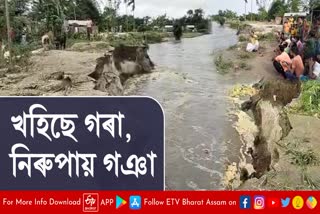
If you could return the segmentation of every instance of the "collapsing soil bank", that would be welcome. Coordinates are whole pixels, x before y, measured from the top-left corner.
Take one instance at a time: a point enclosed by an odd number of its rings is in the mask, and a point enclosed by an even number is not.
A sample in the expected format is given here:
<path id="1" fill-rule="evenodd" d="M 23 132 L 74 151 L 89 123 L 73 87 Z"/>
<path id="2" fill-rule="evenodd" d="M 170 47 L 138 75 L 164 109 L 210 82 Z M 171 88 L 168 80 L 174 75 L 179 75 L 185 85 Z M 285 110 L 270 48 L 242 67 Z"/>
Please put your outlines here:
<path id="1" fill-rule="evenodd" d="M 284 138 L 288 136 L 292 128 L 290 121 L 284 107 L 290 103 L 291 101 L 299 96 L 301 88 L 301 83 L 282 80 L 272 81 L 263 81 L 263 80 L 252 87 L 258 92 L 256 94 L 252 95 L 248 101 L 243 102 L 240 106 L 242 112 L 238 112 L 239 120 L 236 129 L 238 130 L 243 146 L 241 150 L 241 160 L 239 164 L 239 168 L 237 173 L 234 173 L 235 178 L 229 178 L 229 183 L 227 184 L 227 188 L 240 188 L 241 184 L 247 180 L 253 178 L 260 178 L 266 173 L 273 169 L 274 165 L 278 163 L 280 158 L 279 145 Z M 247 115 L 243 113 L 247 111 Z"/>
<path id="2" fill-rule="evenodd" d="M 109 95 L 116 96 L 123 95 L 124 91 L 123 84 L 131 77 L 138 74 L 150 73 L 154 68 L 154 64 L 151 60 L 147 52 L 147 47 L 140 47 L 120 46 L 111 51 L 107 52 L 104 56 L 97 59 L 97 64 L 94 72 L 88 75 L 92 78 L 96 80 L 96 83 L 94 89 L 104 92 L 109 92 Z"/>
<path id="3" fill-rule="evenodd" d="M 153 72 L 154 65 L 147 52 L 147 48 L 143 46 L 120 46 L 116 48 L 108 46 L 101 50 L 95 51 L 91 49 L 82 52 L 66 50 L 68 51 L 57 50 L 43 51 L 42 49 L 32 53 L 29 59 L 29 63 L 22 67 L 17 66 L 12 71 L 7 69 L 1 69 L 0 76 L 0 95 L 7 96 L 109 96 L 121 96 L 124 92 L 124 88 L 128 85 L 126 80 L 133 76 Z"/>
<path id="4" fill-rule="evenodd" d="M 270 170 L 274 164 L 279 161 L 279 152 L 276 145 L 289 134 L 292 128 L 292 127 L 287 114 L 284 109 L 285 106 L 290 103 L 293 99 L 298 98 L 301 90 L 301 84 L 299 81 L 295 82 L 281 80 L 275 81 L 263 82 L 256 85 L 259 90 L 258 94 L 251 97 L 249 101 L 244 102 L 241 106 L 242 111 L 252 110 L 254 121 L 258 129 L 258 133 L 256 135 L 253 143 L 253 147 L 249 147 L 246 152 L 252 157 L 252 164 L 255 171 L 253 175 L 248 175 L 260 178 L 266 172 Z"/>

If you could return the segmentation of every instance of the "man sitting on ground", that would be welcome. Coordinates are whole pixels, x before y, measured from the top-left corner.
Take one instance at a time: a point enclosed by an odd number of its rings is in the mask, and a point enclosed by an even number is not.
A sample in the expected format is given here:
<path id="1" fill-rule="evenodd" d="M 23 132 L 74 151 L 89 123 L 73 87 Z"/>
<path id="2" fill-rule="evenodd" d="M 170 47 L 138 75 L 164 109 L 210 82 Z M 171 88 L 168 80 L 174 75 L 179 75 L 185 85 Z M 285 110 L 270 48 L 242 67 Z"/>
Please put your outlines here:
<path id="1" fill-rule="evenodd" d="M 307 61 L 308 62 L 309 70 L 309 75 L 310 79 L 315 79 L 320 80 L 320 64 L 318 63 L 316 58 L 312 58 Z"/>
<path id="2" fill-rule="evenodd" d="M 258 37 L 253 30 L 250 35 L 250 43 L 248 43 L 246 50 L 248 52 L 257 52 L 259 49 L 260 44 L 259 46 L 259 44 Z"/>
<path id="3" fill-rule="evenodd" d="M 299 50 L 298 50 L 297 46 L 293 46 L 291 49 L 290 53 L 293 58 L 290 71 L 288 72 L 286 72 L 286 78 L 290 80 L 300 79 L 300 77 L 302 77 L 304 73 L 305 69 L 302 58 L 301 57 L 299 54 Z"/>
<path id="4" fill-rule="evenodd" d="M 285 49 L 285 47 L 281 45 L 280 45 L 277 51 L 278 56 L 273 59 L 273 64 L 278 73 L 280 73 L 285 79 L 286 77 L 285 73 L 288 72 L 289 68 L 290 68 L 291 64 L 292 63 L 290 58 L 288 54 L 284 51 Z"/>

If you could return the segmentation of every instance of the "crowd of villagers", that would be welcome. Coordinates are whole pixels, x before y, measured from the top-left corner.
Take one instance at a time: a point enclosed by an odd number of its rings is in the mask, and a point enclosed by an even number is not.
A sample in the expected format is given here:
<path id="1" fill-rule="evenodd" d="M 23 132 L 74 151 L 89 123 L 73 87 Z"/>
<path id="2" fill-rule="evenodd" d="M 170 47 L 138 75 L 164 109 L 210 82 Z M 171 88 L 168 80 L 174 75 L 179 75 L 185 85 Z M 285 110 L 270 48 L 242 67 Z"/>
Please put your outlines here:
<path id="1" fill-rule="evenodd" d="M 290 80 L 300 80 L 304 81 L 311 80 L 320 80 L 320 17 L 313 19 L 312 23 L 307 20 L 307 19 L 299 17 L 295 18 L 291 17 L 285 21 L 283 27 L 283 31 L 277 33 L 279 45 L 275 51 L 276 55 L 273 60 L 273 64 L 278 73 L 284 78 Z"/>

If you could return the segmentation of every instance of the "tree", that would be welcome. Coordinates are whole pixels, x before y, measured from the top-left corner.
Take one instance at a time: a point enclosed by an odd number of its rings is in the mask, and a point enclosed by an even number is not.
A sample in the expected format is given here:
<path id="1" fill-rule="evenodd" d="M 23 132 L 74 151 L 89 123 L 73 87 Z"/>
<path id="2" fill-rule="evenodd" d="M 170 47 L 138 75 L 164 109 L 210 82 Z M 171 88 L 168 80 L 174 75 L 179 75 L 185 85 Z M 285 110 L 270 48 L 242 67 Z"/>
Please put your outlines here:
<path id="1" fill-rule="evenodd" d="M 277 17 L 278 16 L 283 16 L 287 11 L 287 6 L 285 0 L 275 0 L 271 5 L 270 10 L 269 8 L 268 14 L 269 18 L 273 19 Z"/>
<path id="2" fill-rule="evenodd" d="M 163 28 L 165 25 L 169 23 L 169 20 L 166 14 L 159 16 L 155 19 L 153 20 L 152 25 L 154 26 L 158 26 L 159 28 Z"/>
<path id="3" fill-rule="evenodd" d="M 34 20 L 40 22 L 44 20 L 46 25 L 46 31 L 50 30 L 57 31 L 61 28 L 63 23 L 65 19 L 74 19 L 75 13 L 77 18 L 81 20 L 90 19 L 99 24 L 100 18 L 100 12 L 96 2 L 92 0 L 76 0 L 72 1 L 60 0 L 33 0 L 31 13 L 28 15 Z"/>
<path id="4" fill-rule="evenodd" d="M 260 7 L 258 11 L 258 13 L 259 21 L 263 21 L 268 19 L 268 13 L 264 7 Z"/>
<path id="5" fill-rule="evenodd" d="M 128 6 L 131 7 L 131 11 L 133 12 L 133 16 L 134 16 L 135 6 L 136 8 L 135 1 L 136 0 L 124 0 L 124 2 L 126 5 L 127 8 Z M 133 28 L 135 29 L 135 22 Z M 128 24 L 127 27 L 128 29 Z"/>
<path id="6" fill-rule="evenodd" d="M 221 26 L 224 26 L 225 22 L 225 18 L 223 16 L 219 16 L 218 21 Z"/>
<path id="7" fill-rule="evenodd" d="M 204 14 L 204 13 L 203 9 L 199 8 L 200 9 L 196 9 L 194 12 L 194 17 L 201 18 L 203 18 Z"/>
<path id="8" fill-rule="evenodd" d="M 187 13 L 188 17 L 192 17 L 193 15 L 193 9 L 192 11 L 191 9 L 187 11 Z"/>
<path id="9" fill-rule="evenodd" d="M 302 7 L 302 1 L 300 0 L 290 0 L 288 1 L 288 5 L 289 7 L 291 12 L 299 12 L 300 10 L 301 5 Z"/>
<path id="10" fill-rule="evenodd" d="M 218 16 L 227 18 L 228 19 L 236 19 L 238 17 L 236 12 L 234 12 L 230 10 L 224 10 L 226 11 L 219 10 L 218 12 Z"/>
<path id="11" fill-rule="evenodd" d="M 275 1 L 273 0 L 256 0 L 256 4 L 257 4 L 259 8 L 265 8 L 263 9 L 268 10 L 269 8 L 270 3 L 272 3 Z"/>
<path id="12" fill-rule="evenodd" d="M 101 30 L 107 30 L 108 32 L 113 30 L 115 28 L 116 24 L 116 19 L 117 13 L 115 9 L 114 8 L 106 7 L 105 7 L 104 11 L 101 16 L 101 22 L 100 26 L 99 26 Z"/>
<path id="13" fill-rule="evenodd" d="M 131 6 L 133 12 L 134 10 L 135 12 L 135 6 L 136 8 L 135 1 L 136 0 L 124 0 L 127 5 L 130 6 Z"/>
<path id="14" fill-rule="evenodd" d="M 183 34 L 182 27 L 180 22 L 175 22 L 173 28 L 173 32 L 174 36 L 177 41 L 181 40 L 182 34 Z"/>

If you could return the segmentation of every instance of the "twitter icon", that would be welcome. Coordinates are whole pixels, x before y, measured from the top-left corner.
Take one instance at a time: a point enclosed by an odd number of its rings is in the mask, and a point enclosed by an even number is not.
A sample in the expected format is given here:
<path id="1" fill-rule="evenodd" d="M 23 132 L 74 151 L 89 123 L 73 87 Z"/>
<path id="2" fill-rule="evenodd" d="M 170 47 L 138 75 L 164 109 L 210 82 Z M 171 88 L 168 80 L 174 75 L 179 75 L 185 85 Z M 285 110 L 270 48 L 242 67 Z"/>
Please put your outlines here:
<path id="1" fill-rule="evenodd" d="M 290 202 L 290 198 L 285 198 L 287 199 L 281 199 L 282 207 L 283 208 L 284 208 L 288 207 Z"/>

